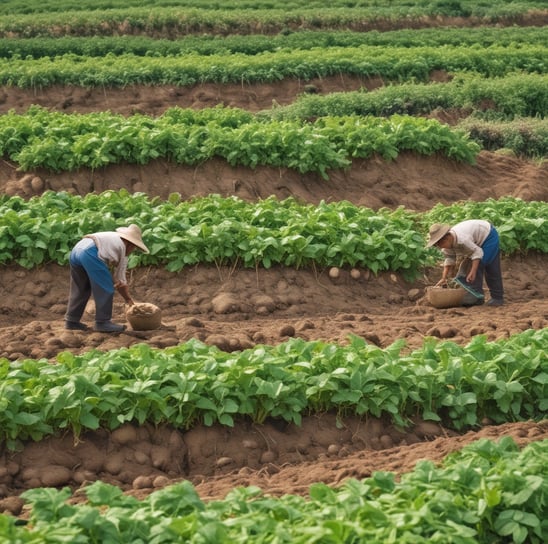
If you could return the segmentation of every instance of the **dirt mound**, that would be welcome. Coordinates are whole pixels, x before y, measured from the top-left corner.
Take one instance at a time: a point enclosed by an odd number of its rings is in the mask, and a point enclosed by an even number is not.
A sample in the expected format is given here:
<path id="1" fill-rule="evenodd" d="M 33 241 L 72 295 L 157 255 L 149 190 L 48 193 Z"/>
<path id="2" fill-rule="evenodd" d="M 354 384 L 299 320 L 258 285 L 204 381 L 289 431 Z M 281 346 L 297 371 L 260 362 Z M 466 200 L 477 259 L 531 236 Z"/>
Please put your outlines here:
<path id="1" fill-rule="evenodd" d="M 130 287 L 136 301 L 154 303 L 162 309 L 162 326 L 157 330 L 141 331 L 127 330 L 118 335 L 63 330 L 66 307 L 69 270 L 52 264 L 31 271 L 12 266 L 3 268 L 0 286 L 0 356 L 13 360 L 24 357 L 53 359 L 61 351 L 84 352 L 92 348 L 106 350 L 124 347 L 144 341 L 159 349 L 195 338 L 226 351 L 246 349 L 258 343 L 276 344 L 291 337 L 345 343 L 349 334 L 358 335 L 379 346 L 386 347 L 399 338 L 405 339 L 411 348 L 419 347 L 426 335 L 466 343 L 475 335 L 485 334 L 490 341 L 532 328 L 539 329 L 548 326 L 548 258 L 545 254 L 502 259 L 506 294 L 506 306 L 495 309 L 486 307 L 435 309 L 427 302 L 426 288 L 439 279 L 440 271 L 428 270 L 420 280 L 410 284 L 396 274 L 385 273 L 374 276 L 364 272 L 355 280 L 348 270 L 342 270 L 338 278 L 331 278 L 328 270 L 293 269 L 278 267 L 267 270 L 232 269 L 197 266 L 174 274 L 158 268 L 136 269 L 131 272 Z M 125 304 L 117 297 L 114 309 L 114 319 L 125 323 Z M 94 310 L 91 303 L 82 320 L 93 325 Z"/>
<path id="2" fill-rule="evenodd" d="M 239 486 L 257 486 L 274 496 L 293 494 L 307 495 L 309 486 L 317 481 L 336 486 L 351 478 L 363 479 L 380 470 L 389 471 L 399 474 L 413 470 L 417 462 L 423 459 L 439 462 L 447 455 L 480 438 L 498 439 L 510 435 L 518 445 L 548 438 L 548 422 L 525 422 L 486 427 L 460 436 L 434 423 L 417 420 L 409 429 L 401 430 L 377 418 L 341 420 L 329 414 L 303 418 L 301 426 L 271 422 L 260 425 L 242 423 L 233 428 L 218 426 L 206 427 L 198 426 L 185 433 L 168 427 L 155 428 L 149 425 L 138 427 L 127 424 L 110 433 L 102 431 L 85 433 L 77 442 L 70 435 L 60 438 L 49 438 L 37 443 L 29 443 L 23 451 L 4 455 L 0 460 L 1 484 L 0 511 L 24 517 L 23 500 L 17 496 L 20 492 L 33 487 L 73 487 L 75 501 L 85 500 L 85 496 L 76 490 L 98 479 L 117 486 L 140 499 L 158 488 L 183 480 L 190 481 L 204 500 L 223 499 L 229 491 Z"/>

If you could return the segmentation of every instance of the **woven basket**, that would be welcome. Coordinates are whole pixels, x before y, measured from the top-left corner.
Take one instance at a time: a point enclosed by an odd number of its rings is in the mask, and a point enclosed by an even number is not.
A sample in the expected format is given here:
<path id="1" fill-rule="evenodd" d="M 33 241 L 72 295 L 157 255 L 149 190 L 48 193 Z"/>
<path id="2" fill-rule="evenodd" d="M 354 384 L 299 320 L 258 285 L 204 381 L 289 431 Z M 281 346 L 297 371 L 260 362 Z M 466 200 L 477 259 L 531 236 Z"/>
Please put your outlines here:
<path id="1" fill-rule="evenodd" d="M 154 304 L 146 303 L 136 303 L 128 308 L 126 312 L 126 317 L 133 330 L 152 330 L 160 328 L 162 323 L 162 313 L 160 308 Z"/>
<path id="2" fill-rule="evenodd" d="M 437 308 L 447 308 L 461 306 L 466 292 L 462 287 L 454 288 L 434 287 L 427 287 L 427 297 L 430 304 Z"/>

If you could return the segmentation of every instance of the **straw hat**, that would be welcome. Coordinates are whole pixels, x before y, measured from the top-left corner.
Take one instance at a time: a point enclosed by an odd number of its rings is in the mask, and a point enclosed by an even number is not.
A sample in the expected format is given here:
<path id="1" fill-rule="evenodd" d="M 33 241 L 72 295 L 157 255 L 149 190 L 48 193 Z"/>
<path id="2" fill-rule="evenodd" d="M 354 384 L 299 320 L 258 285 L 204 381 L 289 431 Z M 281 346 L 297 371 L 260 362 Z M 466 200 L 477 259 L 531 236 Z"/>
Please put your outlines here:
<path id="1" fill-rule="evenodd" d="M 141 230 L 136 224 L 132 224 L 128 227 L 120 227 L 116 229 L 120 236 L 122 238 L 128 241 L 140 249 L 145 253 L 149 253 L 149 250 L 143 242 L 142 237 Z"/>
<path id="2" fill-rule="evenodd" d="M 429 238 L 427 242 L 426 247 L 432 247 L 448 233 L 451 228 L 448 224 L 435 223 L 430 227 L 429 232 Z"/>

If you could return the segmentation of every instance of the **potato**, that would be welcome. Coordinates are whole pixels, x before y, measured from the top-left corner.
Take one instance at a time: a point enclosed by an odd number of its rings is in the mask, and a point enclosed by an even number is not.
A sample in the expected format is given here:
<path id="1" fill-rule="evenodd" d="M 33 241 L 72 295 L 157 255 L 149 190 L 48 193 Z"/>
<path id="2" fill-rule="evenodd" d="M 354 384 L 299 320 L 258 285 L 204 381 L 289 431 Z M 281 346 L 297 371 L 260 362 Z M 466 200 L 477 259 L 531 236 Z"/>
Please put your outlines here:
<path id="1" fill-rule="evenodd" d="M 65 467 L 58 465 L 51 465 L 43 468 L 40 478 L 43 486 L 48 487 L 58 487 L 66 485 L 71 481 L 72 477 L 72 471 Z"/>
<path id="2" fill-rule="evenodd" d="M 111 435 L 111 439 L 114 443 L 124 445 L 131 443 L 136 442 L 138 437 L 136 429 L 130 424 L 125 424 L 120 427 L 114 430 Z"/>
<path id="3" fill-rule="evenodd" d="M 104 470 L 109 473 L 115 475 L 119 474 L 123 467 L 126 461 L 124 452 L 116 452 L 107 456 L 104 465 Z"/>
<path id="4" fill-rule="evenodd" d="M 150 454 L 152 462 L 152 466 L 158 469 L 164 470 L 168 469 L 171 463 L 171 453 L 168 447 L 155 445 L 151 448 L 151 452 Z"/>
<path id="5" fill-rule="evenodd" d="M 216 462 L 217 467 L 223 467 L 233 463 L 233 459 L 230 457 L 220 457 Z"/>
<path id="6" fill-rule="evenodd" d="M 170 482 L 169 478 L 163 475 L 159 475 L 154 478 L 152 484 L 154 488 L 162 488 L 170 484 Z"/>
<path id="7" fill-rule="evenodd" d="M 149 303 L 136 303 L 130 307 L 127 311 L 127 315 L 140 316 L 146 316 L 146 317 L 154 315 L 160 311 L 159 307 L 153 304 Z"/>
<path id="8" fill-rule="evenodd" d="M 152 488 L 153 486 L 153 481 L 154 477 L 152 476 L 144 476 L 142 475 L 135 478 L 132 484 L 133 489 L 141 489 Z"/>

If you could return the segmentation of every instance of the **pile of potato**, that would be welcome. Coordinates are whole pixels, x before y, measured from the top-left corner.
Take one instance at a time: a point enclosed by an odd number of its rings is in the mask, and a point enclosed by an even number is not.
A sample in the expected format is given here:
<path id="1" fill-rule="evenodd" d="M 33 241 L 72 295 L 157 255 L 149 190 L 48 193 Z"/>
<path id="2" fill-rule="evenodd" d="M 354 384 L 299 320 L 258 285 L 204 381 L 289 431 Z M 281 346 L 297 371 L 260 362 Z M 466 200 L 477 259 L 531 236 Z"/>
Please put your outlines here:
<path id="1" fill-rule="evenodd" d="M 133 330 L 151 330 L 160 328 L 162 323 L 162 313 L 159 307 L 150 303 L 135 303 L 126 310 L 126 317 Z"/>

